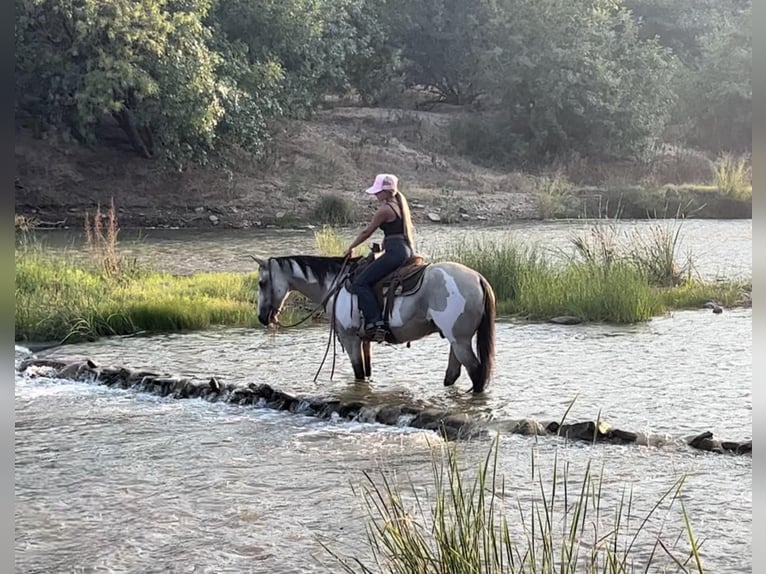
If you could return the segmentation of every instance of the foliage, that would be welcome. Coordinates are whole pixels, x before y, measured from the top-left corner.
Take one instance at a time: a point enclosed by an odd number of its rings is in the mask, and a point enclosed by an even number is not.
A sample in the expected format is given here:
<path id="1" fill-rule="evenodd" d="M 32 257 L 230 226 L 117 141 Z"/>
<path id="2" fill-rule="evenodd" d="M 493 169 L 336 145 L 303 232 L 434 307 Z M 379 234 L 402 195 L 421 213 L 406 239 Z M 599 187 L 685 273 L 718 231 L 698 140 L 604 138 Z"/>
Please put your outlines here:
<path id="1" fill-rule="evenodd" d="M 353 485 L 354 493 L 363 500 L 368 517 L 367 536 L 374 563 L 368 566 L 356 558 L 345 558 L 327 544 L 322 545 L 336 560 L 343 571 L 350 573 L 433 574 L 473 574 L 502 572 L 515 573 L 532 572 L 548 574 L 567 572 L 619 574 L 654 571 L 663 567 L 680 566 L 685 573 L 691 565 L 698 573 L 703 571 L 699 546 L 680 496 L 685 479 L 681 477 L 644 513 L 638 514 L 632 489 L 624 487 L 613 509 L 606 508 L 603 472 L 596 474 L 588 463 L 581 479 L 574 478 L 567 466 L 559 469 L 558 456 L 554 460 L 552 476 L 544 478 L 532 455 L 533 497 L 526 494 L 517 500 L 498 468 L 499 447 L 496 439 L 483 462 L 475 469 L 465 469 L 456 446 L 446 445 L 433 455 L 431 484 L 424 488 L 382 469 L 377 475 L 364 471 L 365 483 L 360 487 Z M 673 543 L 665 542 L 664 525 L 674 506 L 681 506 L 678 515 L 684 526 Z"/>
<path id="2" fill-rule="evenodd" d="M 752 143 L 752 0 L 626 0 L 626 4 L 641 23 L 640 35 L 645 38 L 657 37 L 663 45 L 671 48 L 682 64 L 678 69 L 673 84 L 678 95 L 678 104 L 674 110 L 667 136 L 685 143 L 715 152 L 750 150 Z"/>
<path id="3" fill-rule="evenodd" d="M 314 211 L 314 218 L 317 222 L 333 225 L 346 225 L 352 222 L 354 218 L 353 209 L 349 201 L 342 196 L 333 194 L 323 194 L 319 199 Z"/>
<path id="4" fill-rule="evenodd" d="M 386 6 L 390 33 L 401 50 L 404 83 L 409 87 L 423 87 L 433 92 L 434 98 L 452 104 L 470 104 L 481 92 L 480 82 L 484 55 L 490 48 L 487 30 L 490 25 L 493 11 L 491 2 L 484 0 L 423 0 L 415 3 L 405 0 L 390 0 Z"/>
<path id="5" fill-rule="evenodd" d="M 253 92 L 239 99 L 237 90 L 249 88 L 244 73 L 231 73 L 237 66 L 233 50 L 226 61 L 213 47 L 212 29 L 204 22 L 210 10 L 210 0 L 116 0 L 112 3 L 93 0 L 16 0 L 16 110 L 42 125 L 66 128 L 81 142 L 94 144 L 98 127 L 105 117 L 112 117 L 124 131 L 136 151 L 147 157 L 160 156 L 179 166 L 190 160 L 204 162 L 218 142 L 220 123 L 229 111 L 229 124 L 235 120 L 242 132 L 262 130 L 264 108 L 261 96 Z M 249 108 L 253 116 L 244 121 L 242 108 Z M 261 84 L 269 85 L 271 77 Z"/>
<path id="6" fill-rule="evenodd" d="M 101 126 L 110 122 L 119 126 L 138 154 L 167 159 L 175 167 L 221 160 L 227 147 L 237 146 L 258 155 L 266 150 L 274 120 L 284 114 L 304 118 L 325 102 L 327 96 L 357 94 L 367 103 L 378 103 L 408 87 L 420 99 L 464 105 L 469 113 L 452 132 L 458 148 L 484 162 L 544 162 L 576 155 L 593 158 L 640 158 L 663 138 L 718 152 L 751 150 L 752 96 L 751 0 L 370 0 L 113 0 L 15 0 L 15 113 L 17 121 L 41 136 L 46 130 L 61 130 L 88 146 L 97 143 Z"/>

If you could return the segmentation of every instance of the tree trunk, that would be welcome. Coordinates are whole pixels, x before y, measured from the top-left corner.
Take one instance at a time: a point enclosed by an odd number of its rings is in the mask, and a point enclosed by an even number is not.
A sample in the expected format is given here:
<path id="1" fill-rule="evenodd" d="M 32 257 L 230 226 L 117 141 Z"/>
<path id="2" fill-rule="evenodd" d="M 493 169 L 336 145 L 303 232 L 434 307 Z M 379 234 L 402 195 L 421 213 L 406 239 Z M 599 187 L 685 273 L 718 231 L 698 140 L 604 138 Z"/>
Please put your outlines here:
<path id="1" fill-rule="evenodd" d="M 130 113 L 127 108 L 124 108 L 113 114 L 118 123 L 128 137 L 134 149 L 145 158 L 152 158 L 152 153 L 150 147 L 147 146 L 138 129 L 133 121 Z"/>

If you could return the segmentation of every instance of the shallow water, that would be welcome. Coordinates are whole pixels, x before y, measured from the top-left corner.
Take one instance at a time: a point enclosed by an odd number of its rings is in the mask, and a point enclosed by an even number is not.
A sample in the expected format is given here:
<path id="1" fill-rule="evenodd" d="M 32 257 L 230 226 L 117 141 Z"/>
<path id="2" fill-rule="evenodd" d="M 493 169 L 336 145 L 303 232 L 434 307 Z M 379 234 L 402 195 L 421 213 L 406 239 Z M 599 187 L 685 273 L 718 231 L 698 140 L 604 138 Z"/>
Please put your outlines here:
<path id="1" fill-rule="evenodd" d="M 364 515 L 349 483 L 362 484 L 362 472 L 395 466 L 420 485 L 429 484 L 431 445 L 442 442 L 432 433 L 360 423 L 336 423 L 259 409 L 158 398 L 79 383 L 16 377 L 16 542 L 18 571 L 73 571 L 90 564 L 114 571 L 130 570 L 300 572 L 322 568 L 313 555 L 326 560 L 316 536 L 325 535 L 347 553 L 364 556 L 368 551 L 363 538 Z M 684 473 L 688 476 L 683 495 L 711 572 L 749 571 L 752 510 L 752 458 L 696 453 L 681 443 L 684 436 L 711 429 L 721 438 L 743 440 L 752 436 L 751 311 L 742 309 L 717 316 L 707 312 L 683 312 L 636 327 L 526 325 L 506 323 L 498 325 L 498 370 L 487 398 L 477 399 L 464 392 L 470 386 L 464 375 L 453 390 L 441 388 L 447 345 L 434 336 L 407 348 L 380 348 L 374 358 L 375 379 L 371 384 L 354 384 L 347 362 L 340 356 L 331 382 L 329 361 L 316 383 L 312 382 L 326 344 L 323 328 L 277 333 L 223 329 L 202 333 L 108 340 L 56 350 L 47 356 L 90 356 L 99 363 L 151 368 L 198 377 L 219 376 L 225 382 L 268 382 L 288 392 L 361 398 L 373 404 L 404 401 L 424 402 L 467 412 L 497 423 L 522 416 L 557 421 L 576 397 L 567 420 L 605 419 L 619 428 L 668 434 L 669 443 L 659 447 L 566 444 L 555 438 L 537 439 L 501 434 L 501 469 L 512 489 L 512 500 L 527 501 L 539 491 L 532 479 L 531 450 L 537 450 L 537 467 L 548 477 L 555 453 L 580 478 L 588 459 L 605 468 L 605 506 L 616 504 L 624 486 L 630 487 L 644 512 Z M 476 463 L 490 444 L 482 441 L 466 444 L 466 461 Z M 677 506 L 669 514 L 666 540 L 674 540 L 682 525 Z"/>
<path id="2" fill-rule="evenodd" d="M 752 435 L 752 311 L 744 308 L 715 315 L 708 311 L 683 311 L 628 328 L 602 325 L 562 326 L 501 321 L 497 326 L 497 368 L 488 393 L 479 399 L 465 392 L 470 386 L 465 374 L 450 390 L 440 386 L 447 363 L 447 343 L 435 336 L 413 343 L 411 348 L 376 347 L 371 384 L 355 384 L 346 358 L 340 355 L 330 381 L 332 354 L 314 383 L 328 340 L 325 326 L 270 333 L 263 329 L 216 329 L 204 332 L 114 339 L 56 349 L 40 355 L 60 357 L 90 356 L 97 362 L 202 378 L 215 375 L 225 382 L 266 382 L 291 393 L 363 399 L 375 405 L 408 400 L 470 413 L 499 431 L 499 469 L 509 487 L 504 504 L 514 533 L 522 534 L 517 502 L 525 508 L 541 491 L 534 475 L 540 472 L 548 489 L 555 458 L 560 472 L 568 464 L 573 482 L 582 477 L 589 460 L 604 477 L 601 525 L 604 532 L 624 489 L 632 489 L 637 515 L 642 515 L 684 474 L 687 478 L 681 495 L 697 536 L 703 540 L 702 555 L 707 572 L 751 572 L 752 458 L 696 452 L 683 445 L 683 438 L 709 429 L 722 439 L 745 440 Z M 16 572 L 275 572 L 339 571 L 320 544 L 323 539 L 343 553 L 369 558 L 364 535 L 365 512 L 350 486 L 363 484 L 364 472 L 397 471 L 400 483 L 422 488 L 430 484 L 432 452 L 439 457 L 441 441 L 434 433 L 372 424 L 326 421 L 263 409 L 157 397 L 82 383 L 16 375 L 15 544 Z M 309 234 L 239 234 L 146 240 L 135 244 L 138 253 L 178 265 L 177 270 L 237 269 L 247 251 L 301 252 L 314 241 Z M 622 429 L 666 434 L 669 442 L 659 447 L 570 444 L 553 437 L 530 438 L 502 432 L 504 421 L 525 417 L 558 421 L 573 401 L 567 420 L 603 419 Z M 685 223 L 686 234 L 704 248 L 705 273 L 751 272 L 750 221 Z M 570 227 L 548 224 L 518 228 L 545 241 L 566 243 Z M 491 444 L 485 439 L 459 444 L 466 466 L 477 465 Z M 668 512 L 662 541 L 672 546 L 683 525 L 677 502 Z M 437 245 L 457 235 L 434 231 L 428 240 Z M 649 551 L 649 536 L 639 540 L 640 557 Z"/>

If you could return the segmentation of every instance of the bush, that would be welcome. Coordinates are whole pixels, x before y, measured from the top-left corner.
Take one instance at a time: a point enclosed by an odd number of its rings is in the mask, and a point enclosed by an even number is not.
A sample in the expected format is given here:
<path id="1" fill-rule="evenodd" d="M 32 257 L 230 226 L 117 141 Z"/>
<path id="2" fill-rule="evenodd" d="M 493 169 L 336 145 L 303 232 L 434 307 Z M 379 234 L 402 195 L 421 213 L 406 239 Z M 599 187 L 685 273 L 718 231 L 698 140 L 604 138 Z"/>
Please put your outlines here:
<path id="1" fill-rule="evenodd" d="M 346 225 L 354 221 L 354 216 L 353 210 L 348 200 L 338 195 L 322 195 L 319 199 L 318 203 L 314 211 L 314 220 L 320 223 L 332 225 Z"/>

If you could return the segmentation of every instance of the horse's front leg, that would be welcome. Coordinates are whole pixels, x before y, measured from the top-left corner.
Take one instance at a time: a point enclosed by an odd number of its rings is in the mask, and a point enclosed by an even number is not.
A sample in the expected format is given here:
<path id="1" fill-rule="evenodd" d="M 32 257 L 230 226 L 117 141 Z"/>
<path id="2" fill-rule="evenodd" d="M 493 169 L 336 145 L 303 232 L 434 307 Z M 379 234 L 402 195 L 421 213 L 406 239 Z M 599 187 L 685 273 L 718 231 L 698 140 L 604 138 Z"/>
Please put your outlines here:
<path id="1" fill-rule="evenodd" d="M 366 371 L 363 350 L 362 341 L 357 335 L 353 334 L 344 333 L 340 334 L 341 342 L 348 355 L 351 362 L 355 377 L 358 380 L 364 380 Z"/>
<path id="2" fill-rule="evenodd" d="M 366 378 L 371 378 L 371 345 L 370 340 L 362 340 L 362 354 L 364 369 L 364 373 Z"/>

